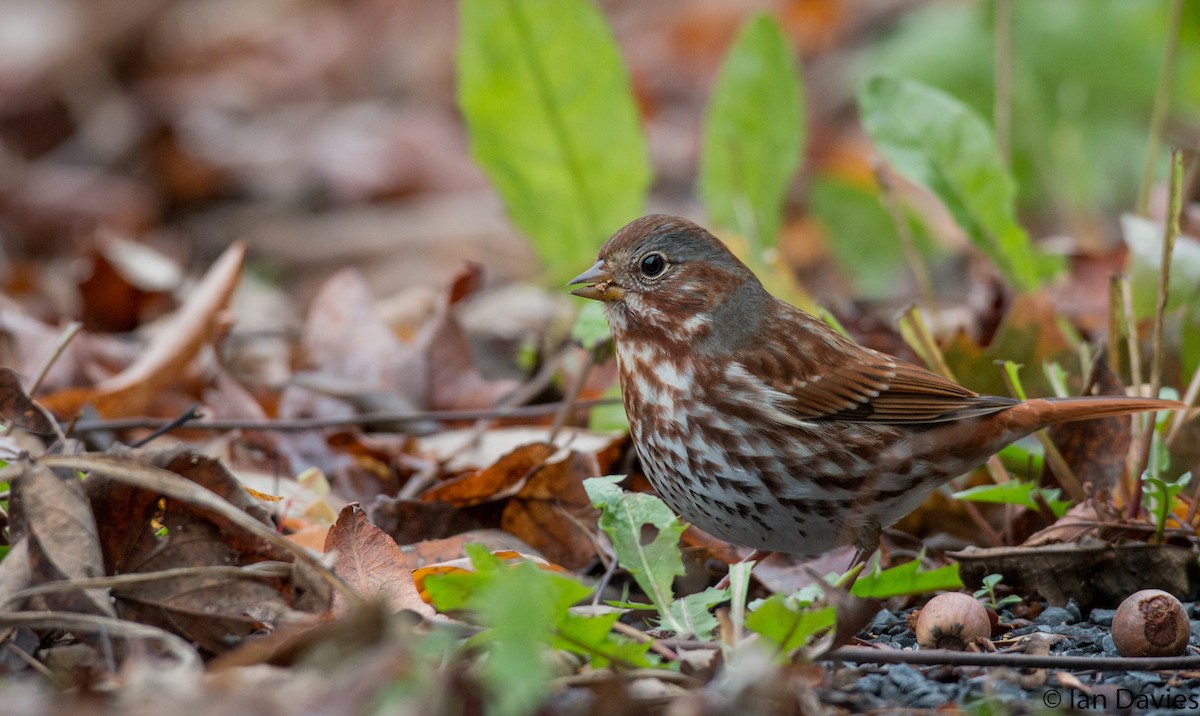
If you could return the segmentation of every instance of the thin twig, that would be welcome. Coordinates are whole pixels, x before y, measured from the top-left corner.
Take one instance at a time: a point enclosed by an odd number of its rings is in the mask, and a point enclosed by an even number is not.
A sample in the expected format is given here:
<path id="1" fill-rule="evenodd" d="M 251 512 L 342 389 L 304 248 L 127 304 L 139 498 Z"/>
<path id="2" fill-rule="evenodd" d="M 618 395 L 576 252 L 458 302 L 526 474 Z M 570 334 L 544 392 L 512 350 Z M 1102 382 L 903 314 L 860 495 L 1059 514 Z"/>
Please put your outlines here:
<path id="1" fill-rule="evenodd" d="M 1005 165 L 1011 166 L 1012 69 L 1013 65 L 1012 28 L 1013 13 L 1011 0 L 995 0 L 994 11 L 994 82 L 993 117 L 997 147 Z"/>
<path id="2" fill-rule="evenodd" d="M 76 613 L 49 611 L 0 613 L 0 625 L 8 627 L 26 627 L 32 629 L 59 629 L 77 633 L 90 633 L 123 637 L 129 639 L 143 639 L 156 641 L 164 645 L 185 668 L 202 669 L 201 660 L 195 650 L 180 637 L 157 627 L 109 617 Z"/>
<path id="3" fill-rule="evenodd" d="M 637 641 L 650 644 L 650 650 L 654 651 L 669 660 L 675 662 L 679 661 L 678 654 L 659 641 L 639 630 L 622 622 L 618 621 L 613 624 L 612 629 L 617 632 L 629 637 Z"/>
<path id="4" fill-rule="evenodd" d="M 44 664 L 36 659 L 31 655 L 12 641 L 5 640 L 3 646 L 14 654 L 31 668 L 39 673 L 48 681 L 53 684 L 60 685 L 58 677 Z"/>
<path id="5" fill-rule="evenodd" d="M 1161 144 L 1168 112 L 1177 64 L 1179 42 L 1182 26 L 1183 0 L 1172 0 L 1163 61 L 1157 83 L 1151 117 L 1146 156 L 1135 209 L 1137 214 L 1145 216 L 1148 210 L 1150 192 L 1154 181 L 1154 170 Z"/>
<path id="6" fill-rule="evenodd" d="M 1162 363 L 1164 359 L 1164 322 L 1169 293 L 1170 268 L 1175 244 L 1180 231 L 1180 214 L 1182 210 L 1182 183 L 1183 173 L 1182 152 L 1176 148 L 1171 154 L 1171 165 L 1167 214 L 1161 254 L 1156 308 L 1152 332 L 1152 356 L 1150 370 L 1150 397 L 1158 397 L 1162 382 Z M 1136 484 L 1140 485 L 1140 477 L 1148 465 L 1154 432 L 1154 413 L 1149 413 L 1142 421 L 1144 427 L 1137 447 L 1138 451 L 1133 475 Z M 1128 514 L 1132 518 L 1140 512 L 1141 490 L 1137 489 Z"/>
<path id="7" fill-rule="evenodd" d="M 963 652 L 939 649 L 905 650 L 898 649 L 846 646 L 818 657 L 817 661 L 839 661 L 859 663 L 901 663 L 923 665 L 977 666 L 1006 666 L 1018 668 L 1055 668 L 1067 670 L 1144 671 L 1195 669 L 1200 668 L 1200 656 L 1162 657 L 1126 657 L 1049 655 L 1045 656 L 1020 653 L 989 653 Z"/>
<path id="8" fill-rule="evenodd" d="M 355 416 L 334 418 L 304 418 L 277 420 L 252 420 L 218 419 L 196 421 L 188 424 L 186 429 L 216 431 L 233 430 L 300 431 L 356 425 L 369 425 L 381 423 L 408 423 L 426 421 L 462 421 L 486 418 L 519 418 L 538 417 L 556 414 L 563 406 L 562 401 L 537 405 L 490 409 L 423 411 L 403 413 L 375 412 Z M 168 419 L 142 417 L 122 419 L 78 421 L 74 427 L 73 434 L 136 429 L 154 429 L 170 423 Z M 578 401 L 574 408 L 585 408 L 619 403 L 617 399 L 602 398 Z"/>
<path id="9" fill-rule="evenodd" d="M 82 324 L 78 322 L 72 322 L 65 327 L 56 340 L 50 351 L 45 357 L 35 374 L 27 389 L 28 395 L 32 396 L 37 392 L 49 371 L 61 356 L 69 344 L 81 330 Z"/>
<path id="10" fill-rule="evenodd" d="M 584 362 L 573 382 L 569 392 L 561 403 L 561 408 L 556 414 L 547 441 L 553 444 L 558 434 L 565 425 L 567 420 L 577 404 L 578 398 L 592 369 L 596 363 L 594 351 L 588 349 L 585 353 Z"/>
<path id="11" fill-rule="evenodd" d="M 285 537 L 212 491 L 173 472 L 103 454 L 59 455 L 42 457 L 38 461 L 43 467 L 72 469 L 82 472 L 94 472 L 119 482 L 155 492 L 212 511 L 274 547 L 286 552 L 315 571 L 318 576 L 335 591 L 343 595 L 351 605 L 360 605 L 365 601 L 362 595 L 325 564 L 319 555 Z M 15 463 L 5 470 L 13 470 Z"/>
<path id="12" fill-rule="evenodd" d="M 1114 273 L 1109 276 L 1109 314 L 1106 358 L 1113 373 L 1119 376 L 1121 371 L 1121 358 L 1120 341 L 1122 334 L 1122 320 L 1123 312 L 1122 307 L 1121 274 Z"/>
<path id="13" fill-rule="evenodd" d="M 285 577 L 292 572 L 292 564 L 277 563 L 257 563 L 244 567 L 213 566 L 203 567 L 173 568 L 154 572 L 138 573 L 92 578 L 69 579 L 45 583 L 13 593 L 0 603 L 0 610 L 23 599 L 42 594 L 91 589 L 115 588 L 192 578 L 260 579 Z"/>
<path id="14" fill-rule="evenodd" d="M 933 308 L 936 299 L 931 278 L 923 259 L 917 248 L 911 227 L 895 193 L 891 177 L 885 163 L 879 161 L 874 164 L 874 173 L 880 189 L 881 201 L 891 219 L 901 243 L 903 254 L 916 283 L 924 305 Z"/>
<path id="15" fill-rule="evenodd" d="M 131 443 L 130 447 L 137 448 L 145 445 L 155 439 L 200 418 L 202 415 L 200 408 L 202 403 L 196 401 L 183 413 L 139 440 Z"/>

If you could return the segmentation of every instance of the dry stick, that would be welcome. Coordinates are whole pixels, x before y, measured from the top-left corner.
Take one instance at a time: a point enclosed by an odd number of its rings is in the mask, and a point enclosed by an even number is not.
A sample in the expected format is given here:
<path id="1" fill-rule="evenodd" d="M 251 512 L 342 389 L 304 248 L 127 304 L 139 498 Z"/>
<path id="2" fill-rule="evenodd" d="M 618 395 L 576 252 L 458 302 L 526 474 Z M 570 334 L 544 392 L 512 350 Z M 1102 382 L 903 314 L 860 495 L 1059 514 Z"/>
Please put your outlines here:
<path id="1" fill-rule="evenodd" d="M 994 84 L 993 117 L 997 147 L 1006 166 L 1011 166 L 1011 115 L 1012 93 L 1012 7 L 1011 0 L 995 0 L 994 33 Z"/>
<path id="2" fill-rule="evenodd" d="M 558 434 L 564 426 L 569 416 L 574 410 L 581 392 L 591 371 L 596 363 L 595 355 L 593 350 L 587 350 L 584 363 L 574 381 L 568 394 L 561 403 L 562 407 L 556 414 L 547 442 L 554 444 Z"/>
<path id="3" fill-rule="evenodd" d="M 8 641 L 7 636 L 3 642 L 5 648 L 14 654 L 28 666 L 37 672 L 50 683 L 65 688 L 69 685 L 59 683 L 59 677 L 44 664 L 36 659 L 23 649 L 19 647 L 12 641 Z"/>
<path id="4" fill-rule="evenodd" d="M 25 627 L 31 629 L 58 629 L 72 632 L 91 633 L 108 636 L 118 636 L 130 639 L 146 639 L 161 642 L 183 666 L 199 670 L 202 666 L 200 657 L 190 645 L 178 636 L 157 627 L 109 617 L 76 613 L 48 611 L 33 611 L 29 612 L 0 613 L 0 627 Z"/>
<path id="5" fill-rule="evenodd" d="M 904 214 L 895 193 L 891 177 L 884 163 L 877 161 L 874 165 L 874 173 L 880 188 L 882 202 L 894 225 L 902 246 L 904 257 L 916 282 L 924 304 L 929 307 L 935 306 L 935 296 L 931 279 L 927 268 L 916 246 L 911 227 Z"/>
<path id="6" fill-rule="evenodd" d="M 817 658 L 818 661 L 840 661 L 860 663 L 900 663 L 925 665 L 978 666 L 1006 666 L 1020 668 L 1055 668 L 1069 670 L 1106 670 L 1150 671 L 1192 669 L 1200 668 L 1200 656 L 1160 657 L 1125 657 L 1042 655 L 1015 653 L 980 653 L 933 649 L 919 651 L 868 647 L 842 647 Z"/>
<path id="7" fill-rule="evenodd" d="M 190 430 L 208 430 L 213 431 L 232 430 L 299 431 L 355 425 L 369 425 L 379 423 L 408 423 L 424 421 L 457 421 L 512 417 L 537 417 L 556 414 L 563 406 L 562 401 L 528 406 L 471 410 L 422 411 L 403 413 L 377 412 L 338 418 L 312 418 L 281 420 L 235 420 L 217 419 L 192 422 L 185 427 Z M 72 433 L 78 434 L 102 431 L 116 431 L 143 428 L 157 428 L 168 424 L 172 420 L 145 417 L 123 419 L 78 421 Z M 584 408 L 618 403 L 618 399 L 602 398 L 579 401 L 573 407 Z"/>
<path id="8" fill-rule="evenodd" d="M 174 568 L 152 572 L 127 574 L 106 577 L 69 579 L 45 583 L 16 592 L 0 602 L 0 610 L 23 599 L 42 594 L 91 589 L 115 588 L 166 581 L 173 581 L 191 577 L 242 579 L 256 579 L 284 577 L 291 573 L 292 565 L 280 562 L 262 562 L 244 567 L 211 566 L 203 567 Z"/>
<path id="9" fill-rule="evenodd" d="M 1130 363 L 1130 385 L 1134 386 L 1137 391 L 1137 395 L 1144 397 L 1141 390 L 1143 384 L 1140 349 L 1138 342 L 1137 325 L 1134 315 L 1130 279 L 1125 275 L 1120 275 L 1118 279 L 1120 284 L 1122 309 L 1126 326 L 1127 347 Z"/>
<path id="10" fill-rule="evenodd" d="M 44 359 L 27 389 L 28 394 L 32 396 L 40 387 L 53 364 L 58 360 L 69 344 L 81 330 L 82 324 L 78 322 L 71 322 L 61 332 L 51 350 Z"/>
<path id="11" fill-rule="evenodd" d="M 162 426 L 156 429 L 146 436 L 130 444 L 130 447 L 137 448 L 142 447 L 157 438 L 200 418 L 202 416 L 200 402 L 195 402 L 183 413 Z"/>
<path id="12" fill-rule="evenodd" d="M 1147 150 L 1136 205 L 1136 213 L 1143 216 L 1147 214 L 1150 190 L 1154 180 L 1154 166 L 1159 154 L 1171 97 L 1171 92 L 1177 64 L 1179 42 L 1182 26 L 1183 0 L 1173 0 L 1167 35 L 1163 61 L 1157 83 L 1149 131 Z"/>
<path id="13" fill-rule="evenodd" d="M 233 505 L 215 493 L 172 472 L 154 467 L 93 453 L 77 455 L 63 455 L 42 457 L 37 462 L 47 468 L 63 468 L 85 472 L 95 472 L 114 480 L 186 502 L 210 510 L 271 545 L 290 554 L 313 569 L 330 586 L 344 596 L 352 606 L 362 606 L 364 598 L 322 562 L 321 558 Z"/>
<path id="14" fill-rule="evenodd" d="M 1173 421 L 1167 435 L 1166 442 L 1168 449 L 1174 447 L 1184 424 L 1190 419 L 1192 410 L 1197 406 L 1200 396 L 1200 366 L 1198 366 L 1192 377 L 1183 400 L 1188 409 L 1177 411 L 1172 417 Z M 1185 524 L 1189 526 L 1193 525 L 1197 510 L 1200 506 L 1200 480 L 1196 480 L 1192 488 L 1191 495 L 1191 503 L 1185 519 Z"/>
<path id="15" fill-rule="evenodd" d="M 665 645 L 641 631 L 631 626 L 618 621 L 613 624 L 612 629 L 617 632 L 640 642 L 650 644 L 650 650 L 654 651 L 669 660 L 675 662 L 679 661 L 678 654 Z"/>
<path id="16" fill-rule="evenodd" d="M 27 394 L 32 397 L 40 387 L 50 369 L 61 356 L 71 341 L 81 330 L 82 324 L 78 322 L 70 322 L 59 335 L 51 349 L 35 373 L 27 389 Z M 61 445 L 67 439 L 59 424 L 51 420 L 57 439 Z"/>
<path id="17" fill-rule="evenodd" d="M 508 408 L 521 405 L 534 397 L 550 384 L 553 378 L 553 374 L 561 363 L 565 352 L 561 351 L 544 363 L 537 374 L 518 387 L 497 404 L 498 409 Z M 477 444 L 494 422 L 496 418 L 482 417 L 475 423 L 473 436 L 466 442 L 468 446 Z"/>
<path id="18" fill-rule="evenodd" d="M 1121 371 L 1121 359 L 1120 342 L 1122 335 L 1122 307 L 1120 274 L 1114 273 L 1109 276 L 1109 314 L 1107 344 L 1107 359 L 1113 373 L 1119 376 Z"/>
<path id="19" fill-rule="evenodd" d="M 1150 397 L 1158 397 L 1162 382 L 1162 364 L 1164 357 L 1164 325 L 1166 308 L 1169 296 L 1170 267 L 1175 244 L 1180 231 L 1180 215 L 1182 208 L 1182 183 L 1183 173 L 1182 152 L 1176 148 L 1171 154 L 1170 188 L 1166 221 L 1160 264 L 1157 301 L 1152 336 L 1152 354 L 1150 382 Z M 1154 432 L 1154 413 L 1148 413 L 1142 421 L 1144 428 L 1140 436 L 1134 474 L 1136 482 L 1140 485 L 1140 477 L 1148 465 Z M 1130 507 L 1129 518 L 1135 518 L 1140 510 L 1142 489 L 1137 489 Z"/>

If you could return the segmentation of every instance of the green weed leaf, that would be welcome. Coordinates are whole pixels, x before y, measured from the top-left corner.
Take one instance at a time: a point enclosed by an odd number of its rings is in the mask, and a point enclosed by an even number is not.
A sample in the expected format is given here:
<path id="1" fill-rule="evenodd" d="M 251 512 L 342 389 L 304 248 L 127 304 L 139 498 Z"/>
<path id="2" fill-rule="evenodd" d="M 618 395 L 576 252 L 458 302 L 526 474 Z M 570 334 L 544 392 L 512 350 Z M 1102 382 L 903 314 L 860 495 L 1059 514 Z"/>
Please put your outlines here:
<path id="1" fill-rule="evenodd" d="M 588 616 L 571 613 L 570 607 L 592 593 L 588 587 L 569 577 L 539 569 L 528 561 L 514 566 L 506 565 L 480 544 L 468 544 L 465 549 L 474 566 L 475 572 L 431 575 L 424 583 L 435 606 L 441 611 L 464 611 L 470 613 L 487 629 L 476 639 L 488 649 L 489 657 L 484 664 L 484 680 L 493 698 L 492 712 L 503 715 L 532 713 L 546 696 L 552 674 L 543 653 L 551 646 L 567 649 L 588 657 L 599 667 L 617 660 L 628 666 L 651 666 L 645 656 L 646 648 L 610 632 L 617 613 Z"/>
<path id="2" fill-rule="evenodd" d="M 670 609 L 671 613 L 687 632 L 702 640 L 711 640 L 718 625 L 718 620 L 711 612 L 712 607 L 730 600 L 730 590 L 711 587 L 704 591 L 688 595 L 672 603 Z"/>
<path id="3" fill-rule="evenodd" d="M 805 645 L 813 635 L 834 625 L 837 611 L 831 606 L 812 608 L 806 605 L 797 605 L 791 598 L 781 594 L 775 594 L 761 602 L 756 609 L 746 616 L 746 627 L 774 644 L 781 655 L 786 655 Z"/>
<path id="4" fill-rule="evenodd" d="M 1036 288 L 1057 272 L 1060 263 L 1037 253 L 1025 231 L 1015 222 L 1015 183 L 1001 159 L 992 134 L 985 121 L 965 105 L 941 91 L 916 81 L 892 76 L 874 76 L 864 84 L 858 96 L 863 123 L 878 148 L 902 175 L 934 192 L 977 246 L 991 257 L 1017 289 L 1027 291 Z"/>
<path id="5" fill-rule="evenodd" d="M 718 227 L 733 230 L 750 242 L 753 259 L 761 260 L 761 249 L 774 245 L 779 230 L 781 211 L 786 190 L 798 167 L 804 144 L 803 90 L 796 62 L 777 24 L 765 15 L 756 15 L 742 27 L 720 69 L 705 117 L 699 187 L 710 220 Z"/>
<path id="6" fill-rule="evenodd" d="M 619 564 L 630 573 L 657 610 L 665 628 L 679 634 L 687 633 L 687 627 L 675 617 L 670 608 L 673 600 L 672 581 L 684 572 L 679 544 L 684 527 L 670 509 L 658 497 L 644 493 L 626 493 L 618 485 L 624 476 L 589 478 L 583 483 L 592 504 L 603 511 L 599 523 L 612 542 Z M 652 538 L 645 532 L 653 532 Z"/>
<path id="7" fill-rule="evenodd" d="M 458 54 L 458 97 L 469 131 L 472 156 L 480 164 L 502 196 L 512 220 L 531 238 L 553 281 L 566 281 L 582 269 L 608 235 L 642 213 L 650 172 L 643 135 L 625 71 L 613 39 L 601 14 L 587 0 L 460 0 L 461 33 Z"/>
<path id="8" fill-rule="evenodd" d="M 1071 505 L 1070 501 L 1060 499 L 1062 490 L 1058 488 L 1040 488 L 1036 483 L 1011 480 L 1004 483 L 979 486 L 953 493 L 953 498 L 967 501 L 1022 506 L 1034 510 L 1038 509 L 1038 503 L 1035 496 L 1039 494 L 1057 518 L 1063 516 Z"/>
<path id="9" fill-rule="evenodd" d="M 958 564 L 952 564 L 932 570 L 919 571 L 920 560 L 914 560 L 889 569 L 865 574 L 858 578 L 851 589 L 851 595 L 862 598 L 886 599 L 896 596 L 925 593 L 934 591 L 960 589 L 963 585 L 958 570 Z"/>

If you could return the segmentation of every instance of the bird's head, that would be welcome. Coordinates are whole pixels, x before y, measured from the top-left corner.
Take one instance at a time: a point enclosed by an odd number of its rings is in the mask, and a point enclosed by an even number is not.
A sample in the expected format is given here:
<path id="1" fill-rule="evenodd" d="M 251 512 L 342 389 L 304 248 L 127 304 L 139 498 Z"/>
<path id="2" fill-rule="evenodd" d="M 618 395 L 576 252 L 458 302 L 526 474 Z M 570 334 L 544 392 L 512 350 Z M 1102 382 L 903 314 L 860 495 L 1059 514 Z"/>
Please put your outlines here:
<path id="1" fill-rule="evenodd" d="M 616 337 L 620 339 L 623 333 L 634 332 L 695 339 L 711 334 L 714 324 L 745 320 L 768 297 L 756 276 L 719 240 L 705 229 L 685 219 L 664 215 L 649 215 L 633 221 L 617 232 L 601 247 L 596 264 L 571 281 L 569 285 L 585 284 L 571 293 L 603 302 Z"/>

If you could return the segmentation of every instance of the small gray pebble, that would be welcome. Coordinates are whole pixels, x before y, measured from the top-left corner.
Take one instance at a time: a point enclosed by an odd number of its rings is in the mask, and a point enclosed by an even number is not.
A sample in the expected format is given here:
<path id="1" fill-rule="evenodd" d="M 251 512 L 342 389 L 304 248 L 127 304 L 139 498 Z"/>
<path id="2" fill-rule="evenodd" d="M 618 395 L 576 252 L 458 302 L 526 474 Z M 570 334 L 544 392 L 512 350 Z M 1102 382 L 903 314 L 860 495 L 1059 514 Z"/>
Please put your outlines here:
<path id="1" fill-rule="evenodd" d="M 1034 624 L 1039 625 L 1056 626 L 1073 623 L 1079 621 L 1079 617 L 1077 608 L 1073 613 L 1069 608 L 1057 607 L 1048 607 L 1034 620 Z"/>

